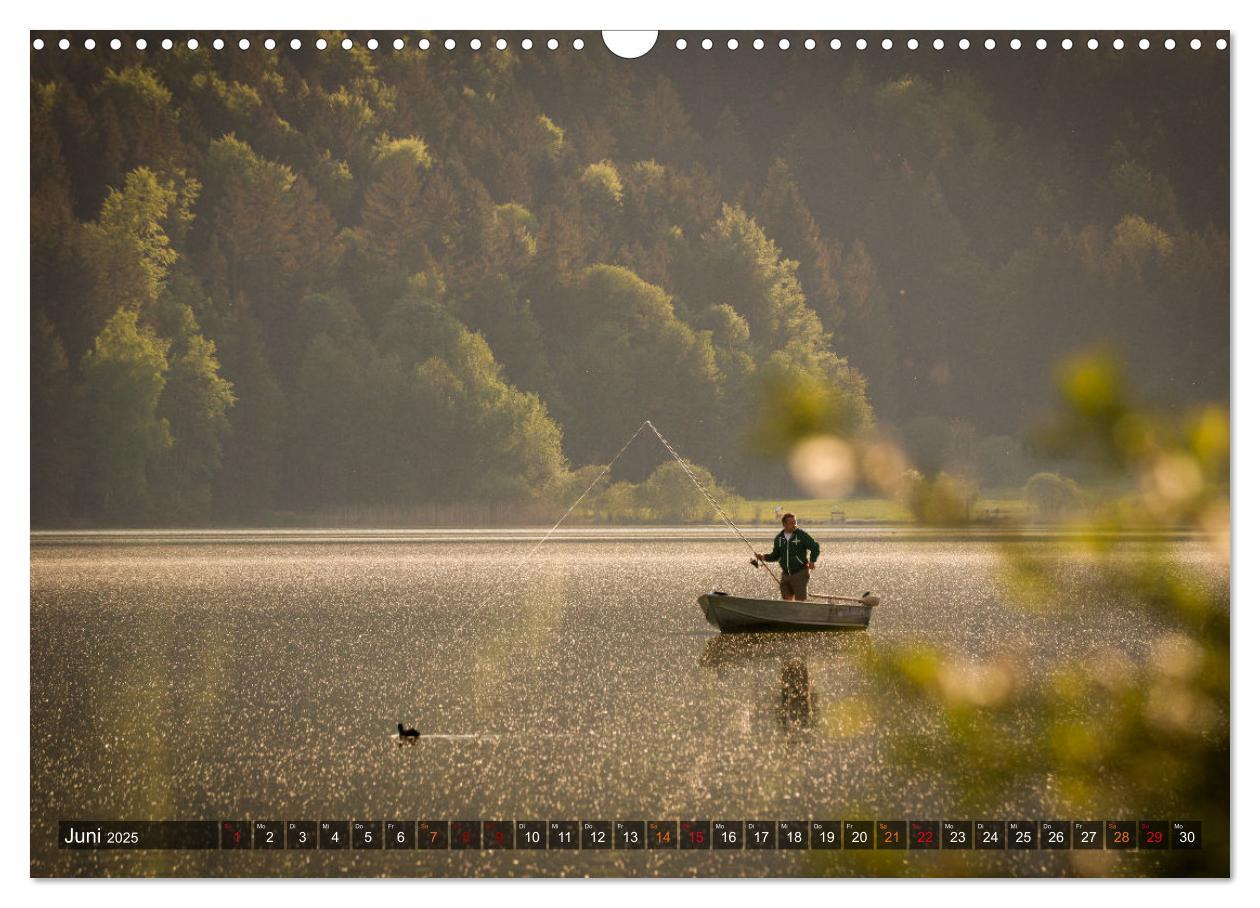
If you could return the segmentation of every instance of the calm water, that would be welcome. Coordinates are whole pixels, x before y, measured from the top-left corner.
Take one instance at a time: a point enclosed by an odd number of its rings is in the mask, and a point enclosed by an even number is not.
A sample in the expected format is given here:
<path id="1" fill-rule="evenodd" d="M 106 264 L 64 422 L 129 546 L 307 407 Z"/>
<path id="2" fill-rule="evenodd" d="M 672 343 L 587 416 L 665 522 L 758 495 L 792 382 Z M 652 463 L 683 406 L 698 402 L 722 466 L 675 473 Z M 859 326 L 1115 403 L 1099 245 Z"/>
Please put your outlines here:
<path id="1" fill-rule="evenodd" d="M 773 590 L 728 532 L 700 530 L 573 530 L 553 539 L 521 566 L 538 534 L 506 531 L 52 534 L 32 538 L 32 873 L 37 874 L 791 874 L 888 872 L 903 860 L 924 871 L 954 872 L 951 854 L 618 852 L 64 853 L 53 848 L 58 818 L 307 819 L 671 819 L 946 818 L 959 812 L 945 777 L 899 764 L 890 754 L 895 737 L 915 730 L 862 666 L 869 651 L 920 640 L 969 659 L 1011 654 L 1032 674 L 1064 658 L 1118 651 L 1142 655 L 1162 631 L 1135 607 L 1090 594 L 1098 566 L 1080 556 L 1063 571 L 1064 599 L 1039 615 L 1011 609 L 1001 574 L 1003 551 L 992 536 L 882 531 L 816 531 L 825 552 L 813 586 L 822 592 L 882 594 L 869 631 L 845 634 L 720 636 L 706 624 L 694 597 L 713 588 L 763 597 Z M 973 871 L 1059 874 L 1088 871 L 1058 852 L 971 855 Z M 1193 539 L 1169 543 L 1193 581 L 1226 587 L 1227 572 Z M 1056 805 L 1037 789 L 1006 800 L 1006 819 L 1056 816 Z M 877 703 L 885 712 L 839 736 L 827 720 L 855 704 Z M 1176 814 L 1175 793 L 1165 805 L 1098 804 L 1096 817 Z M 1158 866 L 1150 855 L 1101 855 L 1122 862 L 1112 872 L 1143 872 Z M 401 720 L 422 732 L 415 746 L 398 747 L 392 732 Z M 1063 544 L 1043 535 L 1019 545 L 1058 558 Z M 772 532 L 763 528 L 753 535 L 768 550 Z"/>

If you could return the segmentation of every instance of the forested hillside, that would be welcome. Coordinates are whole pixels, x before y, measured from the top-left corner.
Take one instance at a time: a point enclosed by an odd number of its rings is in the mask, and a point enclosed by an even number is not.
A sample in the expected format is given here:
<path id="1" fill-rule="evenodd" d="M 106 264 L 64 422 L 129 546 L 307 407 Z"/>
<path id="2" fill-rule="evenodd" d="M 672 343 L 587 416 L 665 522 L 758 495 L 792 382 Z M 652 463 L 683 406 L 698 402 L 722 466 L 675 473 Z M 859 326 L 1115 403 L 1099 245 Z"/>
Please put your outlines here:
<path id="1" fill-rule="evenodd" d="M 580 467 L 605 462 L 645 417 L 726 486 L 751 497 L 790 490 L 781 461 L 764 462 L 745 438 L 787 388 L 811 401 L 810 418 L 841 433 L 879 429 L 899 436 L 922 470 L 967 457 L 986 482 L 1022 483 L 1032 470 L 1017 441 L 1049 396 L 1049 368 L 1065 353 L 1093 343 L 1113 343 L 1143 391 L 1169 403 L 1228 398 L 1228 59 L 1210 52 L 1045 53 L 817 51 L 677 51 L 664 39 L 645 60 L 619 61 L 588 35 L 585 50 L 509 50 L 428 48 L 342 49 L 332 33 L 328 50 L 250 49 L 125 48 L 32 52 L 32 518 L 37 524 L 266 521 L 271 514 L 428 501 L 526 500 L 571 487 Z M 642 475 L 660 459 L 628 464 Z"/>

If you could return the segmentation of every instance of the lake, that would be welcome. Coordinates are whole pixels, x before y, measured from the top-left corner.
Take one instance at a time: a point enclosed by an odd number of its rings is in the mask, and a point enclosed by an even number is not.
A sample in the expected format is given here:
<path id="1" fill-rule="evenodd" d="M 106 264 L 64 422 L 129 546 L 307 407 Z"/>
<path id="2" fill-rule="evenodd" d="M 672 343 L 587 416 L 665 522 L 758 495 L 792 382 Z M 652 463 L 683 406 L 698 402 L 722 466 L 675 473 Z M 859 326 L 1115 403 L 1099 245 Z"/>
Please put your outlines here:
<path id="1" fill-rule="evenodd" d="M 695 596 L 716 588 L 743 595 L 774 596 L 768 577 L 747 565 L 748 551 L 726 529 L 567 529 L 523 560 L 542 534 L 528 531 L 359 531 L 36 533 L 31 544 L 32 874 L 159 875 L 685 875 L 1157 872 L 1159 855 L 1061 852 L 942 853 L 613 851 L 607 852 L 59 852 L 54 845 L 57 819 L 872 819 L 984 819 L 962 809 L 949 765 L 925 769 L 898 756 L 906 740 L 932 731 L 868 668 L 872 655 L 923 642 L 963 661 L 1005 659 L 1032 680 L 1062 660 L 1143 656 L 1165 631 L 1154 616 L 1101 586 L 1099 556 L 1075 552 L 1060 534 L 826 528 L 813 531 L 824 549 L 812 589 L 852 596 L 871 589 L 883 597 L 865 633 L 721 636 L 705 623 Z M 1012 550 L 1062 561 L 1057 599 L 1032 612 L 1013 606 L 1006 566 Z M 1192 535 L 1162 541 L 1188 581 L 1228 595 L 1228 568 Z M 1058 818 L 1064 807 L 1047 784 L 1000 796 L 996 819 Z M 1096 803 L 1092 818 L 1177 818 L 1178 793 L 1162 804 Z M 414 725 L 421 736 L 413 746 L 396 742 L 396 722 Z M 1135 536 L 1107 558 L 1140 552 L 1150 542 Z M 746 530 L 768 552 L 773 529 Z"/>

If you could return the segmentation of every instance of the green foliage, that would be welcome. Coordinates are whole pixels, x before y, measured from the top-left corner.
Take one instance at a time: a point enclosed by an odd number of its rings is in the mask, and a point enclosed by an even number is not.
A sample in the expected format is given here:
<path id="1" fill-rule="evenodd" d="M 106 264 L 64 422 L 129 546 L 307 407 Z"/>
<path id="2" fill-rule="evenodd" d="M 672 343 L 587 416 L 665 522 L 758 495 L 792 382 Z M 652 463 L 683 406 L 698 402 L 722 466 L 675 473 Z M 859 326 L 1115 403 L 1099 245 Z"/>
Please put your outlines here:
<path id="1" fill-rule="evenodd" d="M 918 523 L 933 526 L 959 526 L 971 522 L 974 507 L 979 497 L 979 489 L 974 482 L 942 471 L 929 480 L 916 472 L 909 475 L 902 502 Z"/>
<path id="2" fill-rule="evenodd" d="M 592 508 L 603 522 L 613 524 L 630 522 L 645 517 L 640 510 L 641 500 L 638 486 L 630 482 L 623 481 L 610 484 L 597 498 L 597 506 Z"/>
<path id="3" fill-rule="evenodd" d="M 82 225 L 78 245 L 79 259 L 86 285 L 82 307 L 70 324 L 76 353 L 82 351 L 81 331 L 88 329 L 98 331 L 112 312 L 119 306 L 139 310 L 152 306 L 164 287 L 167 275 L 178 256 L 172 247 L 167 231 L 168 224 L 179 215 L 181 204 L 187 205 L 171 182 L 162 182 L 151 170 L 140 168 L 127 174 L 122 190 L 111 189 L 96 221 Z"/>
<path id="4" fill-rule="evenodd" d="M 706 520 L 717 521 L 718 515 L 687 474 L 687 470 L 726 510 L 735 501 L 729 490 L 721 488 L 708 470 L 695 464 L 688 463 L 686 469 L 676 461 L 671 460 L 662 464 L 641 485 L 637 491 L 638 500 L 652 518 L 666 523 L 688 523 Z"/>
<path id="5" fill-rule="evenodd" d="M 232 278 L 248 293 L 273 285 L 275 277 L 295 276 L 330 251 L 332 227 L 330 219 L 304 182 L 290 167 L 260 157 L 249 145 L 230 134 L 211 143 L 205 167 L 207 195 L 212 201 L 205 216 L 204 228 L 233 273 Z"/>
<path id="6" fill-rule="evenodd" d="M 415 136 L 402 139 L 388 139 L 382 136 L 375 146 L 374 169 L 378 179 L 380 174 L 393 169 L 427 171 L 433 166 L 432 158 L 427 145 L 423 140 Z"/>
<path id="7" fill-rule="evenodd" d="M 662 75 L 656 75 L 651 84 L 644 89 L 634 108 L 634 113 L 628 120 L 632 127 L 624 138 L 630 160 L 654 158 L 670 165 L 682 165 L 694 159 L 695 150 L 700 138 L 692 127 L 690 111 L 672 81 Z"/>
<path id="8" fill-rule="evenodd" d="M 1058 474 L 1043 471 L 1033 475 L 1024 486 L 1022 495 L 1025 501 L 1038 517 L 1045 519 L 1056 519 L 1079 509 L 1082 503 L 1081 491 L 1075 482 Z"/>
<path id="9" fill-rule="evenodd" d="M 637 161 L 631 166 L 624 179 L 624 201 L 627 214 L 639 231 L 650 236 L 654 232 L 669 228 L 670 210 L 668 171 L 654 160 Z"/>
<path id="10" fill-rule="evenodd" d="M 109 320 L 83 360 L 82 425 L 87 448 L 93 455 L 84 475 L 84 493 L 89 513 L 110 520 L 143 518 L 149 503 L 148 465 L 172 445 L 168 421 L 158 415 L 158 403 L 166 382 L 168 344 L 139 325 L 136 311 L 120 308 Z"/>
<path id="11" fill-rule="evenodd" d="M 231 135 L 211 142 L 205 166 L 205 193 L 208 203 L 198 221 L 200 240 L 208 262 L 208 288 L 213 296 L 228 298 L 244 297 L 264 304 L 257 308 L 271 355 L 287 369 L 296 355 L 288 331 L 299 301 L 309 287 L 318 286 L 330 273 L 338 251 L 332 219 L 326 208 L 316 198 L 308 183 L 288 166 L 264 159 L 242 141 Z"/>
<path id="12" fill-rule="evenodd" d="M 538 223 L 532 213 L 522 205 L 512 203 L 495 206 L 493 218 L 493 236 L 491 240 L 494 250 L 491 254 L 496 265 L 504 272 L 510 275 L 524 274 L 537 252 Z"/>
<path id="13" fill-rule="evenodd" d="M 291 400 L 287 436 L 297 443 L 289 446 L 288 493 L 313 510 L 352 503 L 375 504 L 388 499 L 391 487 L 402 479 L 398 474 L 411 465 L 419 452 L 408 451 L 400 436 L 409 427 L 395 424 L 409 402 L 406 372 L 396 358 L 380 356 L 366 336 L 320 333 L 313 337 L 303 356 Z"/>
<path id="14" fill-rule="evenodd" d="M 786 161 L 777 157 L 771 166 L 756 207 L 759 217 L 768 232 L 782 246 L 785 256 L 800 263 L 798 275 L 809 305 L 821 316 L 830 331 L 836 331 L 843 321 L 844 310 L 841 304 L 841 258 L 838 244 L 825 238 L 819 225 L 806 204 L 803 194 Z"/>
<path id="15" fill-rule="evenodd" d="M 41 312 L 33 318 L 31 341 L 31 512 L 33 521 L 66 521 L 74 512 L 74 481 L 78 474 L 74 447 L 70 442 L 73 433 L 71 413 L 72 393 L 69 358 L 54 326 Z"/>
<path id="16" fill-rule="evenodd" d="M 1011 608 L 1125 608 L 1134 627 L 1148 628 L 1144 646 L 1135 651 L 1103 650 L 1087 660 L 1065 660 L 1032 678 L 1014 658 L 999 654 L 977 661 L 960 660 L 934 650 L 929 642 L 872 651 L 870 665 L 883 688 L 910 697 L 910 720 L 891 745 L 898 758 L 941 774 L 961 811 L 979 815 L 1002 810 L 1004 793 L 1040 791 L 1065 815 L 1079 816 L 1107 811 L 1137 815 L 1168 810 L 1170 796 L 1177 799 L 1176 811 L 1204 820 L 1204 850 L 1171 852 L 1159 872 L 1189 875 L 1228 874 L 1230 645 L 1228 586 L 1203 581 L 1159 541 L 1136 549 L 1105 515 L 1085 527 L 1059 560 L 1012 544 L 1005 553 Z M 1124 526 L 1158 536 L 1188 523 L 1204 531 L 1205 555 L 1227 571 L 1229 555 L 1228 422 L 1218 407 L 1197 408 L 1170 422 L 1134 403 L 1123 382 L 1120 364 L 1099 354 L 1085 354 L 1064 365 L 1060 375 L 1061 406 L 1045 437 L 1074 442 L 1115 479 L 1136 483 L 1142 491 L 1142 507 L 1127 514 Z M 1068 577 L 1084 557 L 1101 575 L 1090 602 L 1073 599 Z M 1068 482 L 1044 472 L 1029 482 L 1059 503 L 1072 490 Z M 1078 862 L 1076 872 L 1106 872 L 1106 857 L 1091 867 Z"/>
<path id="17" fill-rule="evenodd" d="M 1105 351 L 1090 351 L 1065 360 L 1056 377 L 1065 413 L 1039 433 L 1040 443 L 1053 452 L 1072 450 L 1087 456 L 1104 476 L 1122 475 L 1135 481 L 1138 494 L 1125 518 L 1142 524 L 1210 526 L 1203 521 L 1217 518 L 1229 484 L 1229 416 L 1221 405 L 1202 406 L 1176 416 L 1135 406 L 1122 364 Z"/>
<path id="18" fill-rule="evenodd" d="M 1114 227 L 1111 253 L 1119 267 L 1133 273 L 1139 273 L 1155 261 L 1173 252 L 1173 239 L 1157 226 L 1136 215 L 1127 215 Z"/>
<path id="19" fill-rule="evenodd" d="M 179 306 L 180 325 L 169 353 L 169 366 L 157 413 L 168 424 L 172 443 L 151 472 L 157 488 L 156 505 L 163 521 L 195 522 L 211 511 L 213 482 L 222 465 L 224 440 L 230 431 L 228 412 L 236 401 L 232 384 L 221 376 L 215 343 L 202 335 L 191 310 L 186 306 Z"/>
<path id="20" fill-rule="evenodd" d="M 440 301 L 442 290 L 423 278 L 412 278 L 405 290 L 392 305 L 384 319 L 379 341 L 382 351 L 396 355 L 404 365 L 413 365 L 454 346 L 462 332 L 462 327 L 457 319 L 443 307 Z"/>
<path id="21" fill-rule="evenodd" d="M 312 293 L 303 299 L 298 310 L 293 332 L 296 341 L 305 349 L 321 334 L 340 340 L 356 339 L 367 335 L 367 330 L 359 312 L 342 294 L 328 293 Z"/>
<path id="22" fill-rule="evenodd" d="M 1145 221 L 1166 224 L 1176 224 L 1178 220 L 1175 194 L 1166 177 L 1158 176 L 1148 168 L 1131 159 L 1126 159 L 1112 168 L 1107 180 L 1107 190 L 1114 200 L 1117 216 L 1133 215 Z"/>
<path id="23" fill-rule="evenodd" d="M 429 244 L 432 238 L 433 214 L 429 209 L 427 172 L 432 168 L 427 149 L 419 140 L 389 142 L 379 147 L 374 180 L 367 188 L 363 205 L 363 229 L 369 256 L 372 260 L 397 267 L 409 273 L 421 270 L 431 259 Z"/>
<path id="24" fill-rule="evenodd" d="M 554 160 L 558 159 L 562 153 L 564 146 L 565 131 L 544 114 L 539 114 L 536 121 L 543 135 L 543 143 L 547 156 Z"/>
<path id="25" fill-rule="evenodd" d="M 818 435 L 851 436 L 869 427 L 871 420 L 870 408 L 866 401 L 861 377 L 838 362 L 828 372 L 793 359 L 785 353 L 774 353 L 760 371 L 761 387 L 756 399 L 756 412 L 749 437 L 750 446 L 761 455 L 768 457 L 780 456 L 801 440 Z"/>
<path id="26" fill-rule="evenodd" d="M 118 186 L 126 173 L 140 166 L 146 166 L 158 171 L 170 171 L 180 166 L 187 156 L 180 135 L 181 124 L 173 94 L 157 71 L 146 66 L 136 65 L 117 70 L 107 67 L 94 93 L 95 122 L 98 135 L 97 160 L 93 162 L 93 168 L 105 186 Z"/>
<path id="27" fill-rule="evenodd" d="M 99 94 L 102 98 L 119 103 L 126 102 L 146 109 L 153 115 L 161 115 L 169 111 L 173 98 L 171 92 L 164 86 L 156 73 L 151 69 L 141 66 L 132 66 L 119 71 L 107 68 L 99 89 Z"/>
<path id="28" fill-rule="evenodd" d="M 746 504 L 737 494 L 720 484 L 709 470 L 688 460 L 686 469 L 672 458 L 660 464 L 641 482 L 619 481 L 611 482 L 605 477 L 594 486 L 576 513 L 595 522 L 614 524 L 659 523 L 674 525 L 718 522 L 719 515 L 693 481 L 693 476 L 728 515 L 737 514 Z M 597 478 L 601 468 L 590 466 L 565 474 L 565 480 L 555 487 L 560 494 L 556 501 L 559 506 L 570 503 Z"/>
<path id="29" fill-rule="evenodd" d="M 284 132 L 282 122 L 272 118 L 265 105 L 263 95 L 259 87 L 235 80 L 228 81 L 214 71 L 193 74 L 189 84 L 189 90 L 199 117 L 212 135 L 238 133 L 247 139 L 269 142 Z"/>
<path id="30" fill-rule="evenodd" d="M 128 173 L 123 191 L 111 191 L 102 208 L 96 227 L 99 231 L 124 237 L 133 244 L 136 257 L 147 278 L 146 286 L 149 298 L 155 298 L 167 269 L 176 260 L 176 255 L 163 228 L 163 223 L 171 213 L 180 199 L 171 184 L 162 184 L 152 172 L 144 168 Z"/>
<path id="31" fill-rule="evenodd" d="M 828 339 L 816 314 L 808 308 L 796 274 L 798 263 L 781 258 L 779 249 L 756 222 L 739 207 L 723 206 L 722 215 L 702 239 L 697 285 L 689 290 L 689 297 L 730 305 L 749 322 L 754 344 L 761 349 L 786 349 L 812 353 L 825 349 Z"/>
<path id="32" fill-rule="evenodd" d="M 86 503 L 99 456 L 66 413 L 84 406 L 84 359 L 119 307 L 135 311 L 137 330 L 170 345 L 167 403 L 174 448 L 149 466 L 149 519 L 266 519 L 269 511 L 304 513 L 326 498 L 422 499 L 463 453 L 440 434 L 458 428 L 439 413 L 417 423 L 416 368 L 425 363 L 434 391 L 462 384 L 451 355 L 469 331 L 483 336 L 503 386 L 525 396 L 474 395 L 469 406 L 520 407 L 516 421 L 556 433 L 572 463 L 591 463 L 646 414 L 725 484 L 756 495 L 795 494 L 789 472 L 759 458 L 787 453 L 806 436 L 841 437 L 862 461 L 874 413 L 911 448 L 914 421 L 925 415 L 965 430 L 914 464 L 926 473 L 1012 486 L 1038 468 L 1014 440 L 1046 394 L 1038 378 L 1066 349 L 1110 339 L 1139 387 L 1159 382 L 1169 400 L 1200 399 L 1227 389 L 1228 297 L 1227 171 L 1209 165 L 1229 144 L 1209 112 L 1229 109 L 1212 66 L 1197 67 L 1182 93 L 1161 93 L 1106 60 L 1092 76 L 1122 87 L 1101 97 L 1068 68 L 1048 73 L 1035 101 L 1048 111 L 1035 125 L 1011 118 L 1032 103 L 1015 81 L 913 61 L 896 73 L 862 60 L 822 86 L 804 69 L 749 79 L 738 61 L 717 62 L 713 80 L 679 81 L 652 67 L 630 73 L 603 58 L 501 54 L 466 59 L 408 49 L 382 56 L 357 45 L 347 52 L 236 57 L 183 50 L 133 63 L 123 58 L 41 55 L 31 61 L 32 346 L 41 358 L 37 443 L 47 470 L 32 483 L 63 518 L 101 519 Z M 293 407 L 316 396 L 312 360 L 349 379 L 356 367 L 382 386 L 362 384 L 317 434 L 300 430 Z M 550 443 L 541 440 L 487 487 L 524 490 L 552 468 L 527 465 Z M 1098 113 L 1065 145 L 1052 125 L 1084 100 Z M 871 492 L 901 497 L 905 465 L 892 456 Z M 171 402 L 187 394 L 201 428 L 177 427 Z M 212 418 L 222 394 L 213 377 L 230 384 L 236 403 Z M 365 436 L 362 446 L 322 443 L 337 433 Z M 178 306 L 191 308 L 196 330 L 183 329 Z M 527 415 L 529 393 L 545 417 Z M 177 496 L 171 482 L 198 487 Z"/>
<path id="33" fill-rule="evenodd" d="M 452 455 L 439 468 L 450 495 L 526 498 L 539 495 L 565 466 L 559 428 L 547 416 L 546 408 L 534 394 L 523 393 L 505 382 L 489 348 L 480 336 L 460 329 L 452 349 L 443 357 L 432 357 L 417 366 L 421 412 L 450 430 L 443 435 Z"/>
<path id="34" fill-rule="evenodd" d="M 360 94 L 342 87 L 323 96 L 321 108 L 311 124 L 311 133 L 316 142 L 338 158 L 346 160 L 350 163 L 352 170 L 360 170 L 371 158 L 379 124 L 369 100 Z"/>
<path id="35" fill-rule="evenodd" d="M 605 160 L 588 165 L 580 178 L 580 184 L 591 203 L 604 209 L 612 209 L 621 205 L 623 190 L 622 182 L 616 166 L 611 161 Z"/>
<path id="36" fill-rule="evenodd" d="M 578 460 L 596 460 L 613 439 L 623 436 L 631 428 L 626 415 L 651 412 L 665 434 L 687 447 L 699 442 L 693 416 L 717 407 L 720 377 L 711 340 L 679 318 L 670 295 L 624 268 L 597 264 L 588 268 L 564 305 L 565 317 L 555 327 L 565 333 L 556 353 L 557 391 L 566 404 L 565 424 L 573 439 L 573 449 Z"/>

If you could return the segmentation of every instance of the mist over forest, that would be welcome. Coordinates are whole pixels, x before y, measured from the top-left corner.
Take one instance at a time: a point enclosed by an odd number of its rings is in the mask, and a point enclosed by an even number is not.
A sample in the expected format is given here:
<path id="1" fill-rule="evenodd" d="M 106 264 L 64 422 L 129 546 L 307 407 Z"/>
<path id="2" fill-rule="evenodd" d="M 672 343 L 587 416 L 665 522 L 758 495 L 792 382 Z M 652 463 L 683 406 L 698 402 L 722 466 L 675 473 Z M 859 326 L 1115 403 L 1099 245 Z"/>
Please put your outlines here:
<path id="1" fill-rule="evenodd" d="M 32 521 L 34 525 L 265 523 L 279 516 L 436 503 L 568 501 L 646 418 L 726 489 L 755 499 L 798 494 L 768 431 L 802 410 L 824 431 L 895 438 L 919 470 L 969 469 L 983 487 L 1018 487 L 1043 465 L 1023 441 L 1051 400 L 1053 367 L 1071 352 L 1104 344 L 1125 361 L 1132 384 L 1158 407 L 1229 400 L 1229 58 L 1204 51 L 972 51 L 801 49 L 677 50 L 666 34 L 644 60 L 620 61 L 588 34 L 585 49 L 480 49 L 409 48 L 345 49 L 331 32 L 328 49 L 235 49 L 135 47 L 31 54 L 31 249 Z M 647 444 L 626 459 L 620 479 L 642 481 L 665 457 Z"/>

